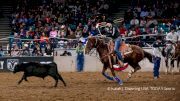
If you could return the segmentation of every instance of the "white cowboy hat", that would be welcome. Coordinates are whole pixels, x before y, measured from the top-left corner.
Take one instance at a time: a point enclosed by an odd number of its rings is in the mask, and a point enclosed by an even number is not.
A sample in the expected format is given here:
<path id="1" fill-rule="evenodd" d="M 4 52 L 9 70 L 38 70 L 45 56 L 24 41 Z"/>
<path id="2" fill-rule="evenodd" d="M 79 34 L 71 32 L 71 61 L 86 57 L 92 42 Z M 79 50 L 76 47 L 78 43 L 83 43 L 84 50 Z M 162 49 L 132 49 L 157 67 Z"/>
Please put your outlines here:
<path id="1" fill-rule="evenodd" d="M 65 25 L 63 25 L 62 24 L 61 29 L 65 28 Z"/>

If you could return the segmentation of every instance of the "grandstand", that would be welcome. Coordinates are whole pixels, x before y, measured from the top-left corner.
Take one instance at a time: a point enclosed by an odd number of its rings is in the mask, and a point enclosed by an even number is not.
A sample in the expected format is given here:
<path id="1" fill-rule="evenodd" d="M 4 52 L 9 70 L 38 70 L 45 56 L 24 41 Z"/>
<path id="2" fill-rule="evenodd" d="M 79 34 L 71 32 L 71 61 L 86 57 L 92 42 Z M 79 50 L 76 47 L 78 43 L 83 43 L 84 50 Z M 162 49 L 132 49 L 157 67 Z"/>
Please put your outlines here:
<path id="1" fill-rule="evenodd" d="M 123 19 L 122 21 L 118 22 L 118 26 L 122 36 L 126 37 L 126 43 L 137 44 L 143 47 L 149 46 L 145 43 L 151 44 L 155 40 L 157 35 L 163 36 L 167 34 L 172 26 L 178 28 L 179 24 L 180 24 L 178 12 L 179 8 L 178 3 L 174 1 L 162 0 L 153 1 L 149 0 L 144 1 L 142 0 L 128 0 L 124 1 L 118 0 L 101 0 L 97 1 L 91 0 L 90 1 L 84 0 L 72 0 L 68 1 L 60 0 L 9 0 L 8 2 L 4 1 L 0 1 L 1 5 L 0 10 L 2 13 L 0 20 L 0 41 L 4 48 L 8 46 L 8 49 L 11 49 L 16 43 L 20 51 L 27 43 L 29 48 L 33 49 L 35 42 L 39 44 L 40 48 L 44 48 L 48 42 L 51 42 L 54 48 L 61 48 L 65 47 L 71 48 L 75 48 L 77 44 L 77 40 L 80 38 L 84 39 L 91 35 L 97 35 L 98 33 L 97 29 L 95 29 L 95 25 L 100 22 L 105 22 L 110 20 Z M 171 10 L 172 10 L 171 14 L 165 14 Z M 162 10 L 165 6 L 166 10 Z"/>

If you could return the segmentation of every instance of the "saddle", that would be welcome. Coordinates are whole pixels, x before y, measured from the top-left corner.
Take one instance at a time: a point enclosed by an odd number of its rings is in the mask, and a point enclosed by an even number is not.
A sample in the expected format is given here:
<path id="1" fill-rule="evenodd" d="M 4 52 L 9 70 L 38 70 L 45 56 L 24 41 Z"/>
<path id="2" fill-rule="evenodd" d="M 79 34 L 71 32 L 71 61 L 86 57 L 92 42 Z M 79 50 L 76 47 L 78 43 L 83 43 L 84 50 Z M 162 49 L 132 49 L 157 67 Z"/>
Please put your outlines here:
<path id="1" fill-rule="evenodd" d="M 127 55 L 128 54 L 132 53 L 133 51 L 131 47 L 131 45 L 127 44 L 124 42 L 122 42 L 120 46 L 119 50 L 121 53 L 121 54 L 123 57 Z M 111 41 L 110 40 L 109 45 L 110 50 L 114 50 L 114 43 L 115 42 Z"/>
<path id="2" fill-rule="evenodd" d="M 125 42 L 122 42 L 119 48 L 119 51 L 123 54 L 121 54 L 123 57 L 127 55 L 128 54 L 132 53 L 133 51 L 130 44 L 126 44 Z M 113 50 L 114 48 L 114 43 L 115 42 L 111 41 L 110 40 L 109 45 L 110 50 Z"/>
<path id="3" fill-rule="evenodd" d="M 132 53 L 133 51 L 131 47 L 131 45 L 127 44 L 124 42 L 123 41 L 119 49 L 121 52 L 123 57 L 128 54 Z"/>
<path id="4" fill-rule="evenodd" d="M 131 45 L 127 44 L 124 43 L 126 42 L 122 42 L 120 47 L 119 50 L 120 51 L 123 58 L 128 54 L 132 53 L 133 51 L 131 47 Z M 119 66 L 113 65 L 114 69 L 114 70 L 119 71 L 125 70 L 128 66 L 128 63 L 125 67 L 119 68 Z M 114 43 L 112 40 L 110 41 L 108 46 L 109 46 L 110 51 L 113 51 L 114 49 Z M 113 61 L 116 61 L 116 54 L 113 54 Z"/>

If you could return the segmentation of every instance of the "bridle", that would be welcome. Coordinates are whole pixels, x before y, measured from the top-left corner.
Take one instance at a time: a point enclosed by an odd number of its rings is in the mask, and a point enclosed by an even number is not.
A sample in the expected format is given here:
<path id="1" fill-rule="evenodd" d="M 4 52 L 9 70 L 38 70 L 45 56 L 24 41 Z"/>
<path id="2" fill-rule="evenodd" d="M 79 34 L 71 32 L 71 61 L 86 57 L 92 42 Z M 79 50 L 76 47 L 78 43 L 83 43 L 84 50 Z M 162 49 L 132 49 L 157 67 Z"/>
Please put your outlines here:
<path id="1" fill-rule="evenodd" d="M 99 58 L 97 54 L 97 50 L 101 44 L 103 44 L 103 42 L 101 42 L 98 44 L 98 40 L 96 36 L 95 39 L 96 41 L 95 42 L 94 48 L 96 48 L 96 56 L 95 57 L 98 58 L 101 61 L 102 59 L 110 55 L 110 54 L 106 54 L 106 55 L 104 55 L 103 57 Z M 94 50 L 90 53 L 90 56 L 94 53 L 95 50 Z M 98 44 L 98 45 L 97 44 Z M 92 45 L 91 45 L 92 46 Z"/>
<path id="2" fill-rule="evenodd" d="M 101 43 L 97 45 L 98 41 L 97 37 L 95 37 L 95 43 L 94 48 L 96 48 L 96 52 L 98 47 L 99 49 L 99 47 L 102 43 L 101 41 Z M 90 53 L 90 57 L 94 52 L 95 50 L 94 50 Z M 97 51 L 96 54 L 96 56 L 98 59 L 97 55 Z M 92 46 L 91 44 L 91 47 L 93 50 Z"/>

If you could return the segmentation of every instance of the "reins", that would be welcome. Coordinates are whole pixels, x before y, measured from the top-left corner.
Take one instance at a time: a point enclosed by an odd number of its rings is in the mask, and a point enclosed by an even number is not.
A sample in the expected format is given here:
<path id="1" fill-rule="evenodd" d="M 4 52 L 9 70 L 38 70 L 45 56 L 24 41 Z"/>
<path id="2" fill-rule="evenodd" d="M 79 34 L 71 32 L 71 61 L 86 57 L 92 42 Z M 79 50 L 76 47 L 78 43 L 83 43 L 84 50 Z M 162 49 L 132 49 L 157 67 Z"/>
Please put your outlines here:
<path id="1" fill-rule="evenodd" d="M 111 69 L 112 67 L 111 56 L 110 55 L 112 54 L 109 54 L 110 49 L 109 48 L 107 44 L 106 43 L 108 50 L 108 54 L 105 55 L 99 58 L 97 55 L 98 49 L 101 44 L 103 44 L 103 42 L 100 42 L 97 46 L 98 41 L 97 43 L 97 38 L 95 36 L 96 41 L 95 44 L 96 52 L 96 56 L 94 57 L 98 58 L 98 61 L 99 59 L 102 63 L 102 59 L 105 59 L 103 58 L 108 57 L 109 62 L 110 66 Z M 90 54 L 90 56 L 93 54 L 95 50 L 93 50 Z"/>

